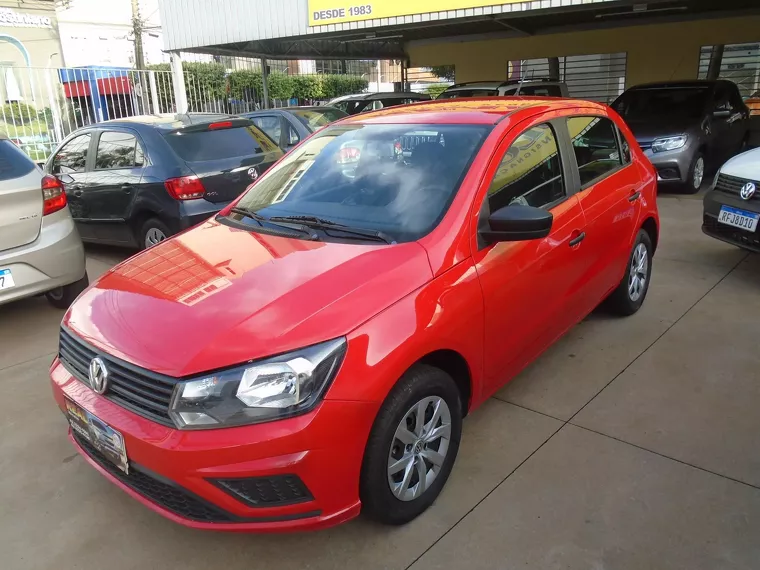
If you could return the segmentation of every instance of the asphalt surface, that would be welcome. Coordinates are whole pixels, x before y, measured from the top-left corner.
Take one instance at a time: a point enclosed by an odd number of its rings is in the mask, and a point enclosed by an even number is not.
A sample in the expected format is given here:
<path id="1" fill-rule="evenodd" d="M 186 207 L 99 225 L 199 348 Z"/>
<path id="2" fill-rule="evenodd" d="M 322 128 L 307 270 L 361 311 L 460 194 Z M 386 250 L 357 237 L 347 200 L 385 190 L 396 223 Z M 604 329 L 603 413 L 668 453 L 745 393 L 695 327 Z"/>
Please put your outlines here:
<path id="1" fill-rule="evenodd" d="M 58 325 L 62 315 L 39 297 L 0 308 L 0 386 L 4 393 L 0 427 L 0 567 L 4 569 L 263 569 L 513 569 L 643 570 L 650 569 L 758 569 L 760 563 L 760 258 L 701 235 L 701 200 L 690 197 L 661 196 L 662 233 L 648 299 L 640 312 L 624 320 L 595 313 L 572 330 L 534 364 L 465 421 L 462 446 L 454 471 L 441 497 L 426 514 L 405 527 L 388 528 L 360 519 L 323 532 L 295 535 L 233 535 L 189 530 L 161 518 L 109 483 L 79 457 L 66 438 L 66 422 L 51 398 L 46 372 L 57 348 Z M 125 256 L 116 249 L 91 248 L 88 263 L 91 279 Z"/>

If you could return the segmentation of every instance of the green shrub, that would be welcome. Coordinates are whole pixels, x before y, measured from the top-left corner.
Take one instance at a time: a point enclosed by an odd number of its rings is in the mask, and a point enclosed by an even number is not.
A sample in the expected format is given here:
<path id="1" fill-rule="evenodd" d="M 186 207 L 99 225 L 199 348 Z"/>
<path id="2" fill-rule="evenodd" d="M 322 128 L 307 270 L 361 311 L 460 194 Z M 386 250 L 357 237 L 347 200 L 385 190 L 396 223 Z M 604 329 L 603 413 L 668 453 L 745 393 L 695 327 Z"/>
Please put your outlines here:
<path id="1" fill-rule="evenodd" d="M 3 106 L 2 111 L 4 121 L 9 124 L 20 125 L 28 124 L 38 119 L 38 111 L 32 106 L 19 101 L 14 101 Z"/>
<path id="2" fill-rule="evenodd" d="M 294 87 L 293 96 L 300 100 L 308 100 L 321 99 L 325 98 L 323 75 L 296 75 L 292 77 Z"/>
<path id="3" fill-rule="evenodd" d="M 438 83 L 440 84 L 433 84 L 427 87 L 425 91 L 431 98 L 436 99 L 441 93 L 447 89 L 448 85 Z"/>
<path id="4" fill-rule="evenodd" d="M 323 88 L 324 98 L 329 99 L 341 96 L 363 92 L 368 88 L 368 81 L 360 76 L 352 75 L 346 75 L 330 74 L 323 76 Z"/>

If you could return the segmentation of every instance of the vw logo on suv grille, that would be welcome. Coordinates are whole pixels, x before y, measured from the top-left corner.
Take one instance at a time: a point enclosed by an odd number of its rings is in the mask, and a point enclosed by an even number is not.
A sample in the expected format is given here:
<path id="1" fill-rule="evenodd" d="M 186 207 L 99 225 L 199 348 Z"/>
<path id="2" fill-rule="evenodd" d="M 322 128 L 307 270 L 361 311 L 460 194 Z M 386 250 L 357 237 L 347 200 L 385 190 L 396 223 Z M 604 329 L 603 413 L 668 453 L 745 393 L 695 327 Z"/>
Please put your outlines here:
<path id="1" fill-rule="evenodd" d="M 750 200 L 754 195 L 756 191 L 756 185 L 752 182 L 748 182 L 742 186 L 740 190 L 740 197 L 745 200 Z"/>
<path id="2" fill-rule="evenodd" d="M 97 357 L 93 358 L 89 366 L 89 379 L 92 389 L 99 394 L 103 394 L 108 390 L 109 372 L 104 362 L 101 358 Z"/>

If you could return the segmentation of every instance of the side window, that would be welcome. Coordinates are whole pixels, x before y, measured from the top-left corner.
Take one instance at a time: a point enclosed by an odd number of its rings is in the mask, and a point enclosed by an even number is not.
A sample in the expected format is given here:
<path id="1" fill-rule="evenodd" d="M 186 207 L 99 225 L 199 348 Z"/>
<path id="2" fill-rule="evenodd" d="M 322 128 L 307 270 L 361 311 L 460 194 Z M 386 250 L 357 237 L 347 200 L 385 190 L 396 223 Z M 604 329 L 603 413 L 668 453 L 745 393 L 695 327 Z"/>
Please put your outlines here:
<path id="1" fill-rule="evenodd" d="M 281 124 L 280 117 L 275 115 L 269 115 L 265 116 L 260 116 L 252 118 L 252 122 L 261 130 L 263 131 L 279 145 L 280 144 L 281 128 Z"/>
<path id="2" fill-rule="evenodd" d="M 300 142 L 300 137 L 293 127 L 289 123 L 288 128 L 288 146 L 294 146 Z"/>
<path id="3" fill-rule="evenodd" d="M 629 143 L 624 134 L 618 128 L 617 130 L 618 137 L 620 144 L 623 164 L 629 164 L 631 161 L 631 152 Z"/>
<path id="4" fill-rule="evenodd" d="M 512 204 L 530 205 L 536 207 L 546 207 L 565 197 L 565 189 L 557 141 L 552 128 L 547 123 L 530 128 L 519 135 L 506 152 L 503 157 L 488 191 L 489 208 L 491 212 Z"/>
<path id="5" fill-rule="evenodd" d="M 736 86 L 731 86 L 729 92 L 729 99 L 733 110 L 735 111 L 741 109 L 744 105 L 743 100 L 739 91 Z"/>
<path id="6" fill-rule="evenodd" d="M 62 147 L 53 159 L 52 170 L 52 174 L 71 174 L 85 171 L 87 155 L 91 138 L 91 133 L 86 133 L 72 139 Z"/>
<path id="7" fill-rule="evenodd" d="M 144 156 L 141 148 L 138 155 L 137 149 L 140 148 L 135 136 L 126 132 L 112 131 L 107 131 L 102 133 L 98 142 L 95 161 L 95 170 L 110 169 L 124 169 L 142 166 L 144 162 Z"/>
<path id="8" fill-rule="evenodd" d="M 580 175 L 580 180 L 582 188 L 622 166 L 621 154 L 618 147 L 616 136 L 616 128 L 613 122 L 608 118 L 586 116 L 568 118 L 567 123 L 569 132 Z"/>
<path id="9" fill-rule="evenodd" d="M 729 99 L 729 93 L 727 89 L 724 85 L 719 84 L 715 89 L 713 99 L 713 108 L 717 110 L 732 110 L 731 102 L 730 104 Z"/>
<path id="10" fill-rule="evenodd" d="M 542 97 L 547 96 L 558 97 L 562 95 L 559 86 L 553 85 L 537 85 L 535 86 L 528 86 L 520 89 L 520 96 L 537 96 Z"/>

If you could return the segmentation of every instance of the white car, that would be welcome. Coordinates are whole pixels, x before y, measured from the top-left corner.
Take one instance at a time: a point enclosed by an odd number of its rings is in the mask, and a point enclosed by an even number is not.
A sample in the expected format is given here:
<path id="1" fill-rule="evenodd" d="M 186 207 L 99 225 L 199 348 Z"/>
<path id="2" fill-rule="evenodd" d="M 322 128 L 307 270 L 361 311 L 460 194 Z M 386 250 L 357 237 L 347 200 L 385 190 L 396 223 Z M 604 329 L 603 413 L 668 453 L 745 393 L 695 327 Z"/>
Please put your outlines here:
<path id="1" fill-rule="evenodd" d="M 705 234 L 750 251 L 760 252 L 760 229 L 758 228 L 760 220 L 760 147 L 735 156 L 724 164 L 716 175 L 712 188 L 705 196 L 702 229 Z"/>
<path id="2" fill-rule="evenodd" d="M 454 84 L 443 91 L 438 99 L 470 97 L 511 96 L 569 97 L 567 85 L 563 82 L 546 79 L 538 80 L 516 81 L 486 81 Z"/>

